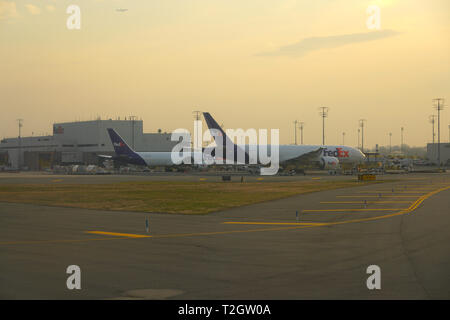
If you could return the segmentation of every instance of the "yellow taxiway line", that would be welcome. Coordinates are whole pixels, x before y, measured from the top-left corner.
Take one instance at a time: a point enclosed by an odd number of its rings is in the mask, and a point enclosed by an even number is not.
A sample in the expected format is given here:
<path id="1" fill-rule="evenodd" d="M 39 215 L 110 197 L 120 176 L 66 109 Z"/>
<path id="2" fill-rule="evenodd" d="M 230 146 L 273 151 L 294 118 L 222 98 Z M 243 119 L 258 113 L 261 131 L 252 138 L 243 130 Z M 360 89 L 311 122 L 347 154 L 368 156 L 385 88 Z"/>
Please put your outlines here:
<path id="1" fill-rule="evenodd" d="M 153 236 L 145 235 L 134 234 L 122 233 L 109 232 L 101 231 L 85 231 L 85 233 L 94 234 L 106 235 L 113 236 L 125 237 L 132 238 L 148 238 Z"/>
<path id="2" fill-rule="evenodd" d="M 357 193 L 362 194 L 367 193 L 369 194 L 374 193 L 387 194 L 385 193 L 400 194 L 423 194 L 427 191 L 408 191 L 402 190 L 396 191 L 395 188 L 393 192 L 390 190 L 383 190 L 365 191 L 360 191 Z"/>
<path id="3" fill-rule="evenodd" d="M 430 183 L 426 184 L 409 184 L 405 186 L 410 187 L 415 187 L 430 188 L 438 186 L 446 186 L 449 184 L 445 183 L 428 184 Z M 398 185 L 403 187 L 406 185 Z"/>
<path id="4" fill-rule="evenodd" d="M 424 201 L 428 198 L 437 193 L 450 189 L 450 185 L 442 188 L 435 190 L 427 194 L 422 196 L 411 204 L 409 207 L 395 213 L 372 217 L 366 218 L 354 219 L 336 222 L 323 223 L 320 225 L 301 226 L 302 228 L 326 226 L 338 225 L 345 224 L 378 220 L 384 219 L 396 216 L 407 214 L 413 211 Z M 285 229 L 291 229 L 290 227 Z"/>
<path id="5" fill-rule="evenodd" d="M 352 208 L 350 209 L 310 209 L 302 210 L 302 212 L 337 212 L 356 211 L 388 211 L 403 210 L 407 208 L 366 208 L 356 209 Z"/>
<path id="6" fill-rule="evenodd" d="M 447 187 L 440 188 L 422 196 L 418 199 L 409 207 L 398 212 L 381 216 L 371 217 L 367 218 L 355 219 L 338 222 L 335 222 L 329 223 L 326 225 L 336 225 L 349 223 L 364 222 L 368 221 L 384 219 L 396 216 L 407 214 L 413 211 L 424 201 L 435 194 L 450 189 L 450 186 L 445 186 Z"/>
<path id="7" fill-rule="evenodd" d="M 319 202 L 322 204 L 366 204 L 364 203 L 371 204 L 378 204 L 397 203 L 410 203 L 413 201 L 366 201 L 368 202 L 360 201 L 325 201 L 323 202 Z"/>
<path id="8" fill-rule="evenodd" d="M 417 187 L 419 186 L 414 187 L 410 185 L 397 185 L 392 187 L 397 188 L 399 188 L 409 190 L 425 190 L 436 189 L 436 187 L 440 187 L 438 185 L 434 186 L 430 185 L 431 186 L 425 186 Z M 387 188 L 386 190 L 388 190 Z"/>
<path id="9" fill-rule="evenodd" d="M 408 196 L 406 195 L 393 195 L 391 196 L 387 195 L 383 195 L 380 197 L 377 195 L 338 195 L 335 197 L 342 198 L 419 198 L 419 196 L 415 195 Z"/>
<path id="10" fill-rule="evenodd" d="M 247 225 L 288 225 L 307 226 L 320 226 L 325 224 L 327 223 L 316 223 L 292 222 L 286 223 L 288 222 L 242 222 L 230 221 L 228 222 L 223 222 L 223 224 L 228 224 Z"/>

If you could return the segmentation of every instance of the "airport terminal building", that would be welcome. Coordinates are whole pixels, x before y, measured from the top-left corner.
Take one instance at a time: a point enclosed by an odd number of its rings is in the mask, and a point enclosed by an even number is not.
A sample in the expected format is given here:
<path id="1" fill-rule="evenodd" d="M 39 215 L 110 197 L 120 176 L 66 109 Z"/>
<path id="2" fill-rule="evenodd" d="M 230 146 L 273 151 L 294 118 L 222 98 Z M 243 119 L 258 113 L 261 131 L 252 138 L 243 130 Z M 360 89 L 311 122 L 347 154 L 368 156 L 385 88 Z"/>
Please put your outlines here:
<path id="1" fill-rule="evenodd" d="M 114 128 L 135 151 L 171 151 L 176 142 L 171 142 L 171 133 L 143 133 L 143 120 L 100 120 L 60 123 L 54 123 L 53 128 L 53 134 L 46 136 L 35 136 L 16 138 L 8 138 L 0 140 L 0 166 L 7 166 L 13 168 L 24 168 L 35 171 L 49 169 L 55 165 L 76 164 L 99 164 L 98 154 L 113 155 L 114 150 L 106 128 Z"/>

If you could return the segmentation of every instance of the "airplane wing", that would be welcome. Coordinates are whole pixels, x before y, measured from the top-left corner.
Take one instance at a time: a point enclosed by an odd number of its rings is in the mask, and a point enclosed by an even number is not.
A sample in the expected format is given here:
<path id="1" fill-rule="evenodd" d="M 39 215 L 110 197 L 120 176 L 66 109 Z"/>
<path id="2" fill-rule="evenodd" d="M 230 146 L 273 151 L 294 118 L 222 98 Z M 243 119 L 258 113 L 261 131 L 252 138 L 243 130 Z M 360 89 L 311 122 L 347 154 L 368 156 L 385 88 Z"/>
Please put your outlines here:
<path id="1" fill-rule="evenodd" d="M 318 161 L 317 160 L 322 153 L 324 149 L 325 148 L 320 147 L 316 150 L 314 150 L 303 154 L 297 157 L 284 161 L 285 164 L 293 164 L 306 163 L 314 161 Z"/>

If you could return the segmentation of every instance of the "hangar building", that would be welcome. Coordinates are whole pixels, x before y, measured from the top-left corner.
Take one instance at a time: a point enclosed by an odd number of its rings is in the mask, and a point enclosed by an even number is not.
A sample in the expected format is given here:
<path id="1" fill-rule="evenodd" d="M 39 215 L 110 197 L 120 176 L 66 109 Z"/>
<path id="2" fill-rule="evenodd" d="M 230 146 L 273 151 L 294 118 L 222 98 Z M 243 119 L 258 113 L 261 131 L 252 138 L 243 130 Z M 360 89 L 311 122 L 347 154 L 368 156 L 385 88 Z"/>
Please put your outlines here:
<path id="1" fill-rule="evenodd" d="M 73 164 L 99 164 L 99 159 L 96 154 L 113 155 L 114 150 L 106 128 L 114 128 L 128 144 L 136 151 L 171 151 L 176 142 L 171 141 L 171 133 L 143 133 L 143 120 L 99 120 L 77 122 L 57 123 L 53 124 L 53 135 L 1 139 L 0 144 L 0 166 L 8 166 L 14 168 L 26 168 L 30 170 L 46 170 L 56 165 Z"/>

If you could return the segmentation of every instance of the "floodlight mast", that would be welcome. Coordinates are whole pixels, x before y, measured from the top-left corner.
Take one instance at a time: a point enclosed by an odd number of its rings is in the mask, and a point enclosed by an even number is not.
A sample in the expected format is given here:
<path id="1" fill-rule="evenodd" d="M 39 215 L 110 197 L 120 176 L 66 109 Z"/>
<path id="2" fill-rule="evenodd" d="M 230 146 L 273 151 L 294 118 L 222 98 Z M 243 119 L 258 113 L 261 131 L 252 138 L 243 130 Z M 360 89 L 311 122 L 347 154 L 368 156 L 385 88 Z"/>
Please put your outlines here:
<path id="1" fill-rule="evenodd" d="M 325 145 L 325 118 L 328 117 L 328 113 L 329 109 L 328 107 L 321 107 L 320 106 L 319 111 L 320 109 L 319 114 L 322 118 L 323 132 L 323 136 L 322 145 Z"/>
<path id="2" fill-rule="evenodd" d="M 440 111 L 444 109 L 444 99 L 442 98 L 435 98 L 434 100 L 433 98 L 434 107 L 438 112 L 438 117 L 437 115 L 438 121 L 438 157 L 439 169 L 441 166 L 441 162 L 440 143 Z"/>

